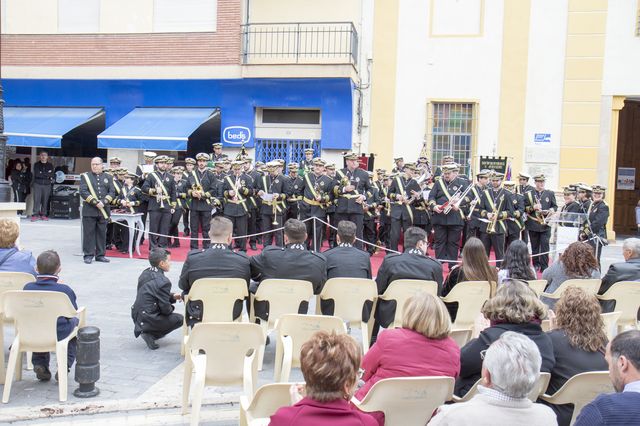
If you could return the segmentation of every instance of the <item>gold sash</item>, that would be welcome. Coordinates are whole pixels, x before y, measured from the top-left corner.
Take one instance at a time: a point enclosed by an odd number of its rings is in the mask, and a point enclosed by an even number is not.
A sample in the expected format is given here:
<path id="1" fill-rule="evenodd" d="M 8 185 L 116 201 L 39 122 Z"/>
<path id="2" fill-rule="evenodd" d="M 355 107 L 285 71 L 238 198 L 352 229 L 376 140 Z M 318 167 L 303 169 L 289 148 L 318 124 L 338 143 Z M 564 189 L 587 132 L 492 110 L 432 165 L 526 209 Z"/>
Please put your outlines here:
<path id="1" fill-rule="evenodd" d="M 87 197 L 86 202 L 90 204 L 91 199 L 95 199 L 99 204 L 101 201 L 97 196 L 88 176 L 88 173 L 83 173 L 82 176 L 84 178 L 90 193 L 90 197 Z M 105 219 L 109 219 L 109 215 L 108 214 L 104 208 L 97 207 L 97 204 L 95 207 L 99 210 Z"/>

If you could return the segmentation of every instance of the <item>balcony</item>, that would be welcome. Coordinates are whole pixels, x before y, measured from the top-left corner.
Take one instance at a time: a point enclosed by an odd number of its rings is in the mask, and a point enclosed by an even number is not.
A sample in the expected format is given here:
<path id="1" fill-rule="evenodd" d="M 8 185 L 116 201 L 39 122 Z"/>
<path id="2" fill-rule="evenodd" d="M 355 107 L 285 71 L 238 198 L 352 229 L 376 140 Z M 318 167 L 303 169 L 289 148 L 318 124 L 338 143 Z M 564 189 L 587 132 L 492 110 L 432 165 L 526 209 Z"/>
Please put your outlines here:
<path id="1" fill-rule="evenodd" d="M 316 22 L 314 23 L 256 23 L 242 25 L 242 65 L 290 64 L 317 65 L 331 64 L 340 65 L 350 65 L 356 68 L 358 59 L 358 34 L 352 22 Z"/>

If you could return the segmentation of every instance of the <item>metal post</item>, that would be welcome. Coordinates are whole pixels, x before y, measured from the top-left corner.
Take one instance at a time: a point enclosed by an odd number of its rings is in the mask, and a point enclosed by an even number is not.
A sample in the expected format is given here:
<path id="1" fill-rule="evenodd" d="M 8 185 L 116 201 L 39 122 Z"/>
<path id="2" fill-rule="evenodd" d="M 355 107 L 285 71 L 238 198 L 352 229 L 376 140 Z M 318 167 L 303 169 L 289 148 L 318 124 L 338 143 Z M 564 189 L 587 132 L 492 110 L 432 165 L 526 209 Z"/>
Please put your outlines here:
<path id="1" fill-rule="evenodd" d="M 74 392 L 74 396 L 81 398 L 87 398 L 97 396 L 100 391 L 94 384 L 100 379 L 100 367 L 99 363 L 100 355 L 100 341 L 99 339 L 100 331 L 97 327 L 91 326 L 80 328 L 77 337 L 77 353 L 75 375 L 75 381 L 79 383 L 79 387 Z"/>
<path id="2" fill-rule="evenodd" d="M 312 220 L 313 224 L 313 249 L 315 252 L 316 248 L 316 221 L 317 219 L 314 215 Z M 319 250 L 318 251 L 319 253 Z"/>

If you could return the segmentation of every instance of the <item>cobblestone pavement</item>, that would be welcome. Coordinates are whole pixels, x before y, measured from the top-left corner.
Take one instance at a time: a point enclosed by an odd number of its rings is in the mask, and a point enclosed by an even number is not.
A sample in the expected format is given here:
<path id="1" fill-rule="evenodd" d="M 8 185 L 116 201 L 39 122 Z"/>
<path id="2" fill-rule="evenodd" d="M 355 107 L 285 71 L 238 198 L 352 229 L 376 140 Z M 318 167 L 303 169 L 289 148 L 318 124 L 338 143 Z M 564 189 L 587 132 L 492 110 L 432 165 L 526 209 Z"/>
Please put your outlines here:
<path id="1" fill-rule="evenodd" d="M 188 416 L 181 417 L 179 407 L 182 388 L 182 358 L 180 354 L 181 331 L 177 330 L 159 342 L 160 350 L 149 351 L 142 340 L 134 338 L 129 309 L 135 298 L 137 277 L 149 264 L 144 260 L 113 258 L 109 264 L 95 263 L 88 265 L 82 263 L 79 220 L 55 220 L 33 223 L 22 220 L 21 246 L 33 252 L 35 256 L 46 249 L 56 249 L 62 258 L 61 281 L 70 285 L 76 292 L 79 305 L 87 307 L 87 324 L 99 327 L 101 331 L 101 377 L 98 383 L 100 395 L 89 400 L 79 399 L 72 395 L 76 385 L 72 370 L 69 377 L 69 397 L 66 403 L 59 403 L 56 381 L 44 383 L 37 381 L 32 371 L 24 371 L 23 380 L 13 384 L 9 403 L 0 409 L 0 423 L 17 421 L 21 425 L 24 419 L 53 416 L 45 419 L 29 421 L 34 423 L 77 424 L 91 423 L 146 424 L 180 424 L 188 422 Z M 206 388 L 202 415 L 205 424 L 224 425 L 237 423 L 239 389 Z M 274 343 L 267 347 L 264 366 L 259 378 L 259 385 L 273 381 Z M 620 242 L 605 248 L 602 258 L 604 271 L 611 262 L 622 260 Z M 183 262 L 173 262 L 169 277 L 174 284 L 174 291 L 178 291 L 177 282 Z M 6 356 L 13 336 L 12 328 L 6 327 L 4 348 Z M 303 378 L 298 370 L 292 372 L 291 381 L 299 381 Z M 178 302 L 176 310 L 183 314 L 184 306 Z M 359 330 L 354 330 L 354 337 L 360 339 Z M 52 358 L 51 366 L 55 371 L 55 362 Z"/>

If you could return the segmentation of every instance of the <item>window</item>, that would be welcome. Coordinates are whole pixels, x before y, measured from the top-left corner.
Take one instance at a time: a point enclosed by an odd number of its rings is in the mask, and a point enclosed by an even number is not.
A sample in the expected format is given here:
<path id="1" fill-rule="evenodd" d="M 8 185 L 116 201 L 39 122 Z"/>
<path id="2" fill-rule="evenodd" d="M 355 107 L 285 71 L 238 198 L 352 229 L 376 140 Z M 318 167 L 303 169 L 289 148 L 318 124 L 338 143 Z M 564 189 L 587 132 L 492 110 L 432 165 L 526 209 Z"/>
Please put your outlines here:
<path id="1" fill-rule="evenodd" d="M 217 0 L 154 0 L 153 32 L 215 32 L 217 21 Z"/>
<path id="2" fill-rule="evenodd" d="M 100 0 L 58 0 L 58 31 L 61 33 L 99 33 L 100 29 Z"/>
<path id="3" fill-rule="evenodd" d="M 472 141 L 474 136 L 476 119 L 474 103 L 432 103 L 429 129 L 431 133 L 431 155 L 432 164 L 436 166 L 442 164 L 442 157 L 446 155 L 452 155 L 455 162 L 461 166 L 460 174 L 469 174 L 472 160 Z"/>
<path id="4" fill-rule="evenodd" d="M 300 140 L 272 139 L 256 139 L 256 161 L 261 161 L 265 163 L 277 159 L 281 159 L 285 160 L 287 169 L 289 163 L 300 163 L 305 157 L 304 150 L 311 146 L 315 149 L 314 157 L 319 156 L 321 152 L 320 141 Z"/>
<path id="5" fill-rule="evenodd" d="M 303 124 L 320 125 L 320 110 L 305 110 L 283 109 L 264 109 L 262 113 L 262 124 Z"/>

